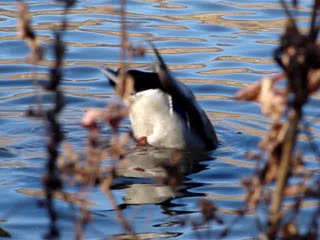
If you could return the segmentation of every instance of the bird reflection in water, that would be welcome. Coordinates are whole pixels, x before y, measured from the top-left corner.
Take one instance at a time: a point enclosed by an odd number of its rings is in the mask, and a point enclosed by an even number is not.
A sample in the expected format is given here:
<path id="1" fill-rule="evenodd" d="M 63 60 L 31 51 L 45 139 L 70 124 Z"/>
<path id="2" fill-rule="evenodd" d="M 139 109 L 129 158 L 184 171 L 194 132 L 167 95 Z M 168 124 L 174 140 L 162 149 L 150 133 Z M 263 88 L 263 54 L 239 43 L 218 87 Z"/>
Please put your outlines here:
<path id="1" fill-rule="evenodd" d="M 201 161 L 211 159 L 210 152 L 190 152 L 172 149 L 156 148 L 148 146 L 149 147 L 140 147 L 136 149 L 128 155 L 124 164 L 121 164 L 117 170 L 117 174 L 120 178 L 117 179 L 114 188 L 126 188 L 126 194 L 124 198 L 124 205 L 139 204 L 157 204 L 166 202 L 168 205 L 171 199 L 193 194 L 188 193 L 187 189 L 196 185 L 190 182 L 186 183 L 182 182 L 189 174 L 199 172 L 205 169 L 205 165 L 201 163 Z"/>

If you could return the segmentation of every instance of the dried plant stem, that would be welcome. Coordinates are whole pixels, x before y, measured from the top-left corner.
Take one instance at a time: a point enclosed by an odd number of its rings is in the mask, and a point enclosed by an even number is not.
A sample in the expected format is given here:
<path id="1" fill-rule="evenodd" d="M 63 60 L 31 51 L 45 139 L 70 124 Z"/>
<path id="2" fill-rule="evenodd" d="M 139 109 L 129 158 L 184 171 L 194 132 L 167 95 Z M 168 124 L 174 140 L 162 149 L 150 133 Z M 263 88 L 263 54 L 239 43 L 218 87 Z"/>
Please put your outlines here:
<path id="1" fill-rule="evenodd" d="M 312 15 L 311 19 L 310 24 L 309 36 L 313 39 L 317 39 L 318 32 L 319 28 L 319 26 L 316 26 L 317 18 L 317 14 L 319 5 L 319 1 L 314 1 L 314 7 L 313 5 Z"/>
<path id="2" fill-rule="evenodd" d="M 290 12 L 288 7 L 285 1 L 286 0 L 280 0 L 280 3 L 284 10 L 291 25 L 295 28 L 297 28 L 296 22 L 294 18 L 293 18 L 291 13 Z"/>
<path id="3" fill-rule="evenodd" d="M 126 0 L 121 0 L 121 55 L 120 57 L 121 65 L 126 65 L 126 53 L 127 35 L 126 17 Z"/>
<path id="4" fill-rule="evenodd" d="M 117 91 L 120 97 L 123 97 L 125 93 L 126 85 L 126 74 L 127 64 L 126 60 L 128 45 L 127 31 L 126 20 L 126 4 L 127 4 L 126 0 L 121 0 L 120 5 L 121 3 L 121 11 L 120 9 L 121 17 L 121 44 L 120 63 L 120 70 L 121 68 L 120 77 L 120 83 L 117 87 Z"/>
<path id="5" fill-rule="evenodd" d="M 102 188 L 113 207 L 114 208 L 118 218 L 124 229 L 131 237 L 131 239 L 135 239 L 134 240 L 138 239 L 133 230 L 131 226 L 123 214 L 116 201 L 113 195 L 110 187 L 114 177 L 115 176 L 109 175 L 109 177 L 105 179 L 101 187 L 103 187 Z"/>
<path id="6" fill-rule="evenodd" d="M 293 151 L 296 143 L 298 130 L 298 126 L 301 119 L 301 107 L 298 107 L 298 109 L 292 110 L 288 120 L 289 124 L 289 127 L 287 131 L 283 146 L 280 165 L 275 189 L 272 196 L 272 201 L 270 209 L 269 223 L 269 227 L 268 234 L 269 239 L 273 239 L 276 237 L 279 227 L 279 222 L 281 218 L 281 208 L 283 200 L 284 195 L 283 194 L 284 190 L 287 185 L 289 175 L 290 167 L 290 161 L 292 158 Z"/>
<path id="7" fill-rule="evenodd" d="M 80 206 L 80 215 L 77 221 L 75 235 L 75 239 L 78 240 L 83 240 L 84 238 L 84 234 L 86 225 L 90 220 L 89 208 L 88 205 L 84 204 Z M 98 179 L 99 169 L 99 165 L 93 167 L 88 181 L 88 185 L 83 186 L 81 191 L 82 195 L 82 199 L 88 199 L 87 193 L 92 189 L 94 188 L 96 180 Z"/>
<path id="8" fill-rule="evenodd" d="M 56 222 L 57 222 L 57 214 L 54 205 L 54 192 L 49 189 L 46 189 L 45 193 L 47 201 L 47 208 L 49 216 L 50 222 L 49 227 L 49 231 L 46 237 L 46 238 L 51 239 L 53 239 L 59 236 L 59 230 L 58 230 Z"/>

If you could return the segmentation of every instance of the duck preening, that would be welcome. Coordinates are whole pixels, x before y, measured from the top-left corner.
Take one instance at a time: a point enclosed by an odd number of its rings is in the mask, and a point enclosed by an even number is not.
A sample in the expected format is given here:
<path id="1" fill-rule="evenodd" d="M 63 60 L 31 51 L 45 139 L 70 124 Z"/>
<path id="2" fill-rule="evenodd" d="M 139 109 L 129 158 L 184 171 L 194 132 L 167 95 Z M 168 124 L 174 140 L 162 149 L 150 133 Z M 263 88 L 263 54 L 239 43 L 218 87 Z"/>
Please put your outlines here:
<path id="1" fill-rule="evenodd" d="M 166 65 L 155 47 L 151 45 L 157 58 L 157 62 L 155 65 L 155 72 L 148 72 L 137 70 L 127 70 L 124 74 L 119 68 L 117 71 L 107 68 L 102 68 L 102 70 L 108 78 L 111 85 L 116 89 L 119 84 L 120 80 L 120 75 L 124 76 L 126 82 L 123 91 L 127 94 L 123 94 L 123 99 L 128 108 L 133 134 L 139 144 L 148 144 L 157 147 L 169 148 L 186 149 L 190 148 L 211 150 L 217 147 L 218 143 L 217 137 L 214 129 L 204 110 L 200 107 L 196 100 L 194 95 L 186 85 L 172 77 Z"/>

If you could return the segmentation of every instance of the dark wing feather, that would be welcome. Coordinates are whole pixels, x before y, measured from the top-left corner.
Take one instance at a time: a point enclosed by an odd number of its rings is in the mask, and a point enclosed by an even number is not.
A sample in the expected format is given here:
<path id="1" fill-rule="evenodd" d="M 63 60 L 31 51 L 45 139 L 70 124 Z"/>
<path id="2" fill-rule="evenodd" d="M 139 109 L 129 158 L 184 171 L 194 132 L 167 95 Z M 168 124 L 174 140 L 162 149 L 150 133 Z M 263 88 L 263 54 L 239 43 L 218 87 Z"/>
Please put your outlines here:
<path id="1" fill-rule="evenodd" d="M 201 137 L 205 142 L 207 149 L 212 149 L 216 147 L 218 143 L 217 137 L 214 129 L 204 110 L 202 110 L 196 101 L 195 97 L 189 88 L 182 83 L 173 78 L 170 73 L 167 67 L 159 53 L 152 43 L 150 43 L 153 49 L 158 60 L 157 70 L 161 84 L 161 89 L 171 95 L 173 99 L 186 113 L 188 117 L 189 125 L 192 131 Z"/>
<path id="2" fill-rule="evenodd" d="M 161 84 L 160 81 L 158 74 L 153 72 L 148 72 L 136 70 L 128 70 L 127 73 L 128 76 L 131 76 L 134 81 L 134 88 L 135 92 L 146 91 L 144 90 L 161 88 Z M 119 76 L 120 70 L 119 68 L 116 72 L 112 69 L 103 67 L 100 67 L 101 71 L 105 74 L 109 81 L 110 85 L 114 88 L 115 88 L 119 81 Z"/>
<path id="3" fill-rule="evenodd" d="M 128 70 L 127 73 L 129 75 L 134 79 L 134 88 L 136 92 L 144 91 L 147 90 L 152 89 L 156 89 L 161 88 L 161 85 L 159 77 L 157 73 L 152 72 L 148 72 L 136 70 Z"/>

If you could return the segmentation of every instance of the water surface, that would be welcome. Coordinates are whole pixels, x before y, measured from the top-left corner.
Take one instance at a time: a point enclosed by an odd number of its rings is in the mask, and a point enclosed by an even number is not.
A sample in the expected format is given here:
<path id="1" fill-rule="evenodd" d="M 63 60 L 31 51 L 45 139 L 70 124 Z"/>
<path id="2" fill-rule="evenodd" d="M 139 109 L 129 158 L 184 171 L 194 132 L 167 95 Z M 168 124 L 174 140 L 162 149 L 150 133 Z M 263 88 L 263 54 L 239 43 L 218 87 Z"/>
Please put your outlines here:
<path id="1" fill-rule="evenodd" d="M 238 102 L 232 99 L 237 90 L 267 75 L 277 73 L 280 69 L 273 63 L 272 54 L 285 22 L 284 13 L 276 0 L 268 1 L 199 0 L 195 1 L 181 0 L 129 0 L 127 8 L 129 38 L 134 45 L 143 44 L 147 47 L 146 57 L 134 59 L 131 66 L 149 70 L 154 57 L 145 41 L 152 40 L 161 53 L 175 76 L 190 87 L 209 116 L 219 136 L 220 147 L 206 156 L 187 158 L 182 167 L 185 177 L 177 194 L 168 187 L 154 183 L 149 177 L 162 173 L 153 163 L 167 161 L 169 153 L 152 150 L 132 156 L 132 171 L 125 171 L 115 185 L 113 192 L 125 215 L 131 220 L 135 231 L 142 238 L 195 239 L 208 236 L 208 228 L 204 227 L 196 231 L 188 224 L 182 228 L 177 222 L 182 218 L 200 220 L 198 200 L 205 199 L 214 200 L 219 208 L 219 214 L 228 223 L 236 217 L 235 210 L 243 205 L 244 191 L 240 183 L 242 178 L 253 173 L 255 163 L 245 158 L 244 153 L 254 149 L 266 130 L 270 120 L 261 114 L 257 104 Z M 25 58 L 29 51 L 25 42 L 19 39 L 16 32 L 17 10 L 14 0 L 2 0 L 0 7 L 0 142 L 0 188 L 3 196 L 0 200 L 1 212 L 0 217 L 3 221 L 0 225 L 12 234 L 14 239 L 41 239 L 46 232 L 48 220 L 45 210 L 37 205 L 37 194 L 41 188 L 41 179 L 46 157 L 45 152 L 46 130 L 41 120 L 23 117 L 24 111 L 28 106 L 37 104 L 32 79 L 32 66 L 26 62 Z M 68 141 L 79 151 L 85 146 L 87 133 L 80 125 L 81 118 L 85 109 L 89 107 L 103 107 L 114 98 L 114 93 L 98 68 L 101 64 L 111 67 L 119 67 L 120 15 L 106 11 L 108 4 L 118 8 L 117 1 L 98 0 L 94 1 L 80 0 L 67 17 L 70 23 L 64 39 L 68 46 L 65 64 L 65 78 L 63 82 L 67 103 L 62 119 Z M 123 230 L 118 223 L 114 209 L 100 190 L 96 189 L 90 194 L 91 210 L 94 219 L 86 228 L 86 239 L 102 239 L 123 234 Z M 34 26 L 44 45 L 49 46 L 52 41 L 52 31 L 61 21 L 61 6 L 52 1 L 28 0 Z M 58 200 L 59 224 L 63 240 L 74 236 L 74 210 L 64 201 Z M 244 239 L 257 236 L 254 217 L 249 215 L 234 227 L 227 239 Z M 310 1 L 302 1 L 302 6 L 293 13 L 299 18 L 301 27 L 306 27 L 309 14 Z M 51 52 L 47 51 L 45 60 L 35 69 L 37 78 L 44 79 L 53 60 Z M 320 95 L 316 95 L 306 108 L 309 121 L 316 117 Z M 307 164 L 311 168 L 318 167 L 307 144 L 304 152 L 311 157 Z M 151 170 L 145 175 L 134 171 L 139 165 Z M 211 226 L 210 234 L 217 234 L 223 228 L 216 224 Z M 320 127 L 317 121 L 312 127 L 314 136 L 319 134 Z M 43 94 L 42 99 L 44 105 L 52 100 L 48 94 Z M 128 131 L 129 125 L 127 121 L 122 126 L 122 131 Z"/>

